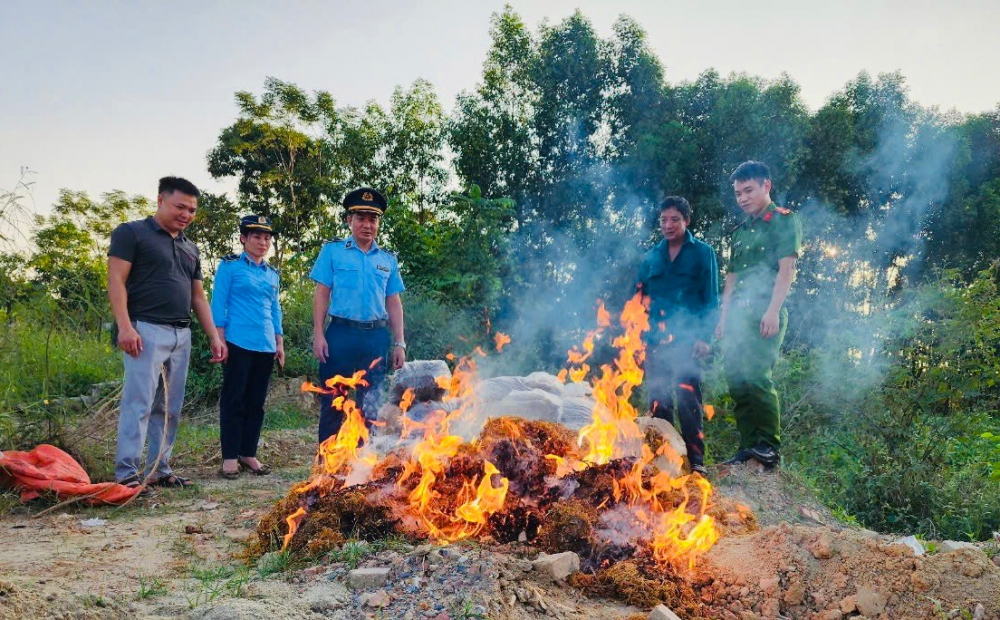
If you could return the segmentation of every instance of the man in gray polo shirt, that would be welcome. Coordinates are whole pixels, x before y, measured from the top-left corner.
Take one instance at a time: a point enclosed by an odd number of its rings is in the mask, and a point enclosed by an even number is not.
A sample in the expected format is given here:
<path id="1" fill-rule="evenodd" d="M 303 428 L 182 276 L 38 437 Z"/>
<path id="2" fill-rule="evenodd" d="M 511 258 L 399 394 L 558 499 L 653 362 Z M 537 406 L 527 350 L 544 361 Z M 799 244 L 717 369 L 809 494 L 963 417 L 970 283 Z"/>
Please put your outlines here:
<path id="1" fill-rule="evenodd" d="M 219 338 L 204 290 L 198 248 L 182 234 L 195 217 L 199 192 L 191 182 L 177 177 L 164 177 L 159 183 L 156 214 L 145 219 L 121 224 L 112 233 L 108 256 L 108 293 L 116 325 L 117 346 L 124 352 L 125 378 L 119 419 L 115 476 L 120 483 L 134 488 L 147 480 L 154 486 L 185 487 L 191 482 L 173 473 L 169 463 L 183 402 L 191 345 L 191 309 L 209 337 L 213 362 L 224 362 L 227 353 L 225 343 Z M 145 471 L 140 478 L 139 470 L 147 437 L 149 442 Z"/>

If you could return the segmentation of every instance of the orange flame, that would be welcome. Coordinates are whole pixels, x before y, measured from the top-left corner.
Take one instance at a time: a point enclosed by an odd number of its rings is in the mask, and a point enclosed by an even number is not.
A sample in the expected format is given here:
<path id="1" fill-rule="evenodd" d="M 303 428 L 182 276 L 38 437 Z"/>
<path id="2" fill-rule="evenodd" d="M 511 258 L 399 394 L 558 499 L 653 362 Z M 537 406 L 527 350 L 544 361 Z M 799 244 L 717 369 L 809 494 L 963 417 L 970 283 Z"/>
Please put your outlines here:
<path id="1" fill-rule="evenodd" d="M 343 414 L 343 421 L 339 432 L 323 441 L 319 447 L 313 474 L 308 481 L 296 487 L 296 491 L 303 493 L 318 487 L 333 490 L 365 482 L 371 470 L 377 462 L 377 457 L 368 446 L 369 434 L 362 411 L 348 395 L 350 390 L 369 385 L 364 378 L 366 370 L 359 370 L 350 377 L 337 375 L 326 381 L 323 388 L 308 382 L 302 383 L 302 391 L 333 395 L 331 406 Z M 301 522 L 306 516 L 306 510 L 301 507 L 286 519 L 290 531 L 284 538 L 283 550 L 287 546 Z"/>
<path id="2" fill-rule="evenodd" d="M 556 463 L 556 468 L 555 477 L 562 478 L 572 473 L 582 471 L 587 468 L 587 464 L 572 458 L 566 458 L 555 455 L 549 454 L 544 457 Z"/>
<path id="3" fill-rule="evenodd" d="M 460 406 L 451 411 L 437 410 L 421 422 L 403 418 L 403 438 L 422 432 L 422 437 L 410 450 L 410 458 L 396 482 L 398 489 L 413 476 L 420 475 L 418 483 L 407 496 L 410 512 L 418 517 L 430 536 L 439 540 L 455 541 L 477 535 L 486 523 L 489 516 L 503 507 L 510 481 L 502 477 L 494 484 L 494 478 L 499 472 L 492 463 L 484 462 L 484 477 L 480 480 L 465 480 L 461 491 L 455 499 L 457 507 L 452 515 L 440 510 L 442 496 L 434 486 L 443 475 L 450 459 L 456 455 L 463 442 L 461 437 L 451 432 L 451 425 L 466 413 L 466 408 L 471 406 L 476 366 L 472 357 L 462 357 L 456 366 L 451 378 L 437 377 L 437 385 L 446 391 L 444 401 L 456 401 Z"/>
<path id="4" fill-rule="evenodd" d="M 411 388 L 407 388 L 401 397 L 399 407 L 404 413 L 408 411 L 412 405 L 414 401 L 415 397 L 415 391 Z"/>
<path id="5" fill-rule="evenodd" d="M 580 383 L 586 380 L 586 377 L 590 371 L 590 366 L 584 363 L 581 367 L 575 368 L 569 370 L 569 377 L 572 382 L 576 383 Z"/>
<path id="6" fill-rule="evenodd" d="M 597 322 L 600 327 L 611 327 L 611 316 L 606 308 L 603 300 L 598 300 L 597 318 Z"/>
<path id="7" fill-rule="evenodd" d="M 568 366 L 559 372 L 559 381 L 590 382 L 595 401 L 591 423 L 580 430 L 577 440 L 581 452 L 563 455 L 549 454 L 544 457 L 554 463 L 555 477 L 563 477 L 618 458 L 636 458 L 628 472 L 612 483 L 613 502 L 623 502 L 646 530 L 645 538 L 656 562 L 692 566 L 696 557 L 711 547 L 719 536 L 712 518 L 707 514 L 712 488 L 701 476 L 672 476 L 667 470 L 678 472 L 683 458 L 665 441 L 655 453 L 645 443 L 631 399 L 644 377 L 645 345 L 642 335 L 650 329 L 647 308 L 638 294 L 627 303 L 618 320 L 622 329 L 610 343 L 617 349 L 616 359 L 591 370 L 597 340 L 612 326 L 610 314 L 601 301 L 597 307 L 598 328 L 587 335 L 579 347 L 567 352 Z M 469 356 L 458 359 L 451 377 L 437 378 L 446 405 L 418 422 L 404 415 L 414 404 L 414 390 L 406 390 L 401 399 L 403 438 L 415 437 L 404 450 L 404 465 L 395 486 L 406 491 L 406 511 L 430 538 L 453 541 L 480 535 L 492 515 L 504 509 L 510 485 L 492 462 L 484 459 L 482 475 L 462 474 L 462 480 L 446 480 L 450 461 L 459 454 L 465 440 L 452 430 L 469 409 L 476 406 L 474 395 L 476 368 L 474 357 L 487 355 L 479 346 Z M 366 384 L 363 371 L 349 377 L 336 377 L 321 388 L 305 383 L 303 390 L 332 394 L 334 406 L 345 414 L 341 432 L 321 444 L 318 471 L 300 491 L 320 487 L 321 492 L 336 490 L 365 479 L 377 460 L 370 451 L 368 431 L 361 411 L 348 396 L 349 390 Z M 290 529 L 284 540 L 286 547 L 307 513 L 302 507 L 285 519 Z M 508 335 L 497 332 L 493 337 L 498 351 L 511 341 Z M 508 430 L 513 437 L 521 431 L 512 423 Z M 711 418 L 715 409 L 705 406 L 706 416 Z M 693 386 L 682 384 L 681 388 L 693 391 Z"/>
<path id="8" fill-rule="evenodd" d="M 509 482 L 507 478 L 501 477 L 499 487 L 493 487 L 493 476 L 499 474 L 499 470 L 489 461 L 484 461 L 484 475 L 478 486 L 477 495 L 474 499 L 460 506 L 456 511 L 456 516 L 468 523 L 472 524 L 485 525 L 488 517 L 502 508 L 509 488 Z"/>
<path id="9" fill-rule="evenodd" d="M 496 332 L 494 339 L 496 344 L 496 351 L 498 352 L 502 351 L 503 347 L 511 342 L 511 337 L 508 335 L 501 332 Z"/>
<path id="10" fill-rule="evenodd" d="M 643 372 L 640 365 L 644 361 L 645 345 L 642 339 L 642 333 L 649 330 L 648 315 L 640 294 L 636 294 L 625 306 L 619 320 L 625 332 L 614 339 L 613 344 L 620 350 L 614 365 L 601 366 L 602 376 L 592 382 L 595 397 L 599 404 L 594 410 L 591 424 L 582 428 L 578 437 L 578 445 L 588 445 L 588 451 L 585 460 L 592 464 L 603 464 L 634 451 L 642 438 L 642 434 L 635 421 L 639 414 L 630 402 L 634 389 L 642 384 Z"/>
<path id="11" fill-rule="evenodd" d="M 298 528 L 299 524 L 306 515 L 306 510 L 301 507 L 285 519 L 288 526 L 288 533 L 284 536 L 282 550 L 286 549 Z"/>
<path id="12" fill-rule="evenodd" d="M 651 546 L 656 562 L 676 564 L 684 559 L 691 568 L 697 556 L 712 547 L 719 535 L 712 518 L 706 514 L 712 490 L 708 481 L 699 476 L 674 477 L 662 470 L 647 478 L 643 474 L 658 455 L 679 470 L 682 459 L 666 441 L 655 454 L 643 441 L 643 435 L 636 422 L 638 411 L 629 403 L 634 391 L 643 381 L 642 365 L 645 359 L 645 344 L 641 335 L 650 329 L 647 307 L 638 293 L 626 304 L 620 317 L 620 324 L 624 331 L 612 342 L 619 352 L 614 363 L 601 366 L 601 376 L 592 380 L 594 396 L 599 403 L 594 409 L 592 422 L 579 431 L 578 445 L 588 447 L 583 468 L 590 464 L 600 464 L 638 452 L 639 456 L 629 472 L 612 484 L 615 501 L 625 500 L 632 507 L 634 514 L 650 528 Z M 594 338 L 600 334 L 601 329 L 589 334 L 583 345 L 584 354 L 571 350 L 570 363 L 580 363 L 592 354 Z M 566 460 L 554 455 L 549 455 L 557 464 L 557 476 L 566 475 L 575 469 Z M 696 513 L 692 513 L 691 485 L 699 492 Z M 603 304 L 598 310 L 598 323 L 603 327 L 609 326 L 611 321 L 602 316 Z M 682 494 L 682 501 L 676 506 L 666 500 L 678 492 Z M 681 383 L 680 388 L 694 392 L 694 386 Z M 581 377 L 570 368 L 569 375 L 574 381 Z"/>

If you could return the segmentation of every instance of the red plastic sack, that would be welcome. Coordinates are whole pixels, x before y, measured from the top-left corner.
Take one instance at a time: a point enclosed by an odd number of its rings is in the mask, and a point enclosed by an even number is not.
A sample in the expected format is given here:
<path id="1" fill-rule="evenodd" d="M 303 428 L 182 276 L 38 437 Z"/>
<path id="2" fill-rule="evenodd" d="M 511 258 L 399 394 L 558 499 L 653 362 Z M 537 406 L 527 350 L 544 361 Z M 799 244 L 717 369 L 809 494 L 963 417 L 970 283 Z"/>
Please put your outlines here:
<path id="1" fill-rule="evenodd" d="M 0 452 L 0 486 L 20 490 L 22 503 L 39 497 L 41 491 L 53 491 L 61 499 L 87 496 L 82 502 L 93 505 L 124 503 L 139 492 L 140 488 L 131 488 L 115 483 L 105 483 L 93 484 L 85 470 L 67 453 L 51 445 L 43 444 L 29 452 L 9 451 Z"/>

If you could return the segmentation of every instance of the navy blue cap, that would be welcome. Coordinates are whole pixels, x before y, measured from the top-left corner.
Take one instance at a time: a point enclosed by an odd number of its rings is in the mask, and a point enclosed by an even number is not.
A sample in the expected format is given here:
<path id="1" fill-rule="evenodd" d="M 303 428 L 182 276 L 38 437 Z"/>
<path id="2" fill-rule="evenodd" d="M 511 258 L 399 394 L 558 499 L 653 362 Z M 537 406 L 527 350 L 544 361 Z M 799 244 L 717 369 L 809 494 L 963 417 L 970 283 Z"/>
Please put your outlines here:
<path id="1" fill-rule="evenodd" d="M 343 205 L 348 213 L 365 212 L 383 215 L 388 206 L 386 198 L 377 190 L 367 187 L 362 187 L 349 192 L 344 198 Z"/>
<path id="2" fill-rule="evenodd" d="M 267 232 L 272 234 L 272 236 L 278 236 L 272 226 L 271 219 L 265 216 L 252 215 L 248 215 L 241 218 L 239 230 L 241 234 L 247 234 L 251 232 Z"/>

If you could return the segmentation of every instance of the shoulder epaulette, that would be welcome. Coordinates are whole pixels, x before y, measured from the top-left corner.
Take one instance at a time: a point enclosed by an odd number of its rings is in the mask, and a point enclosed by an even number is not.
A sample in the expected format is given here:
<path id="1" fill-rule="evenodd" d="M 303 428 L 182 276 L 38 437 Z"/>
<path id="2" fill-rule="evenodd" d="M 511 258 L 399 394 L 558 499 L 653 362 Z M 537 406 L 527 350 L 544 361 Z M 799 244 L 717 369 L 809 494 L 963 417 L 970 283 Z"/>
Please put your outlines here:
<path id="1" fill-rule="evenodd" d="M 324 242 L 323 245 L 334 243 L 338 243 L 344 240 L 340 238 L 335 238 Z"/>
<path id="2" fill-rule="evenodd" d="M 264 262 L 264 264 L 266 268 L 274 272 L 280 276 L 280 271 L 272 265 L 269 263 Z"/>
<path id="3" fill-rule="evenodd" d="M 236 254 L 231 254 L 226 256 L 221 259 L 223 261 L 229 262 L 230 261 L 234 261 L 240 258 L 240 255 Z"/>
<path id="4" fill-rule="evenodd" d="M 793 212 L 789 209 L 785 208 L 776 206 L 773 210 L 782 215 L 788 215 L 792 213 Z"/>

